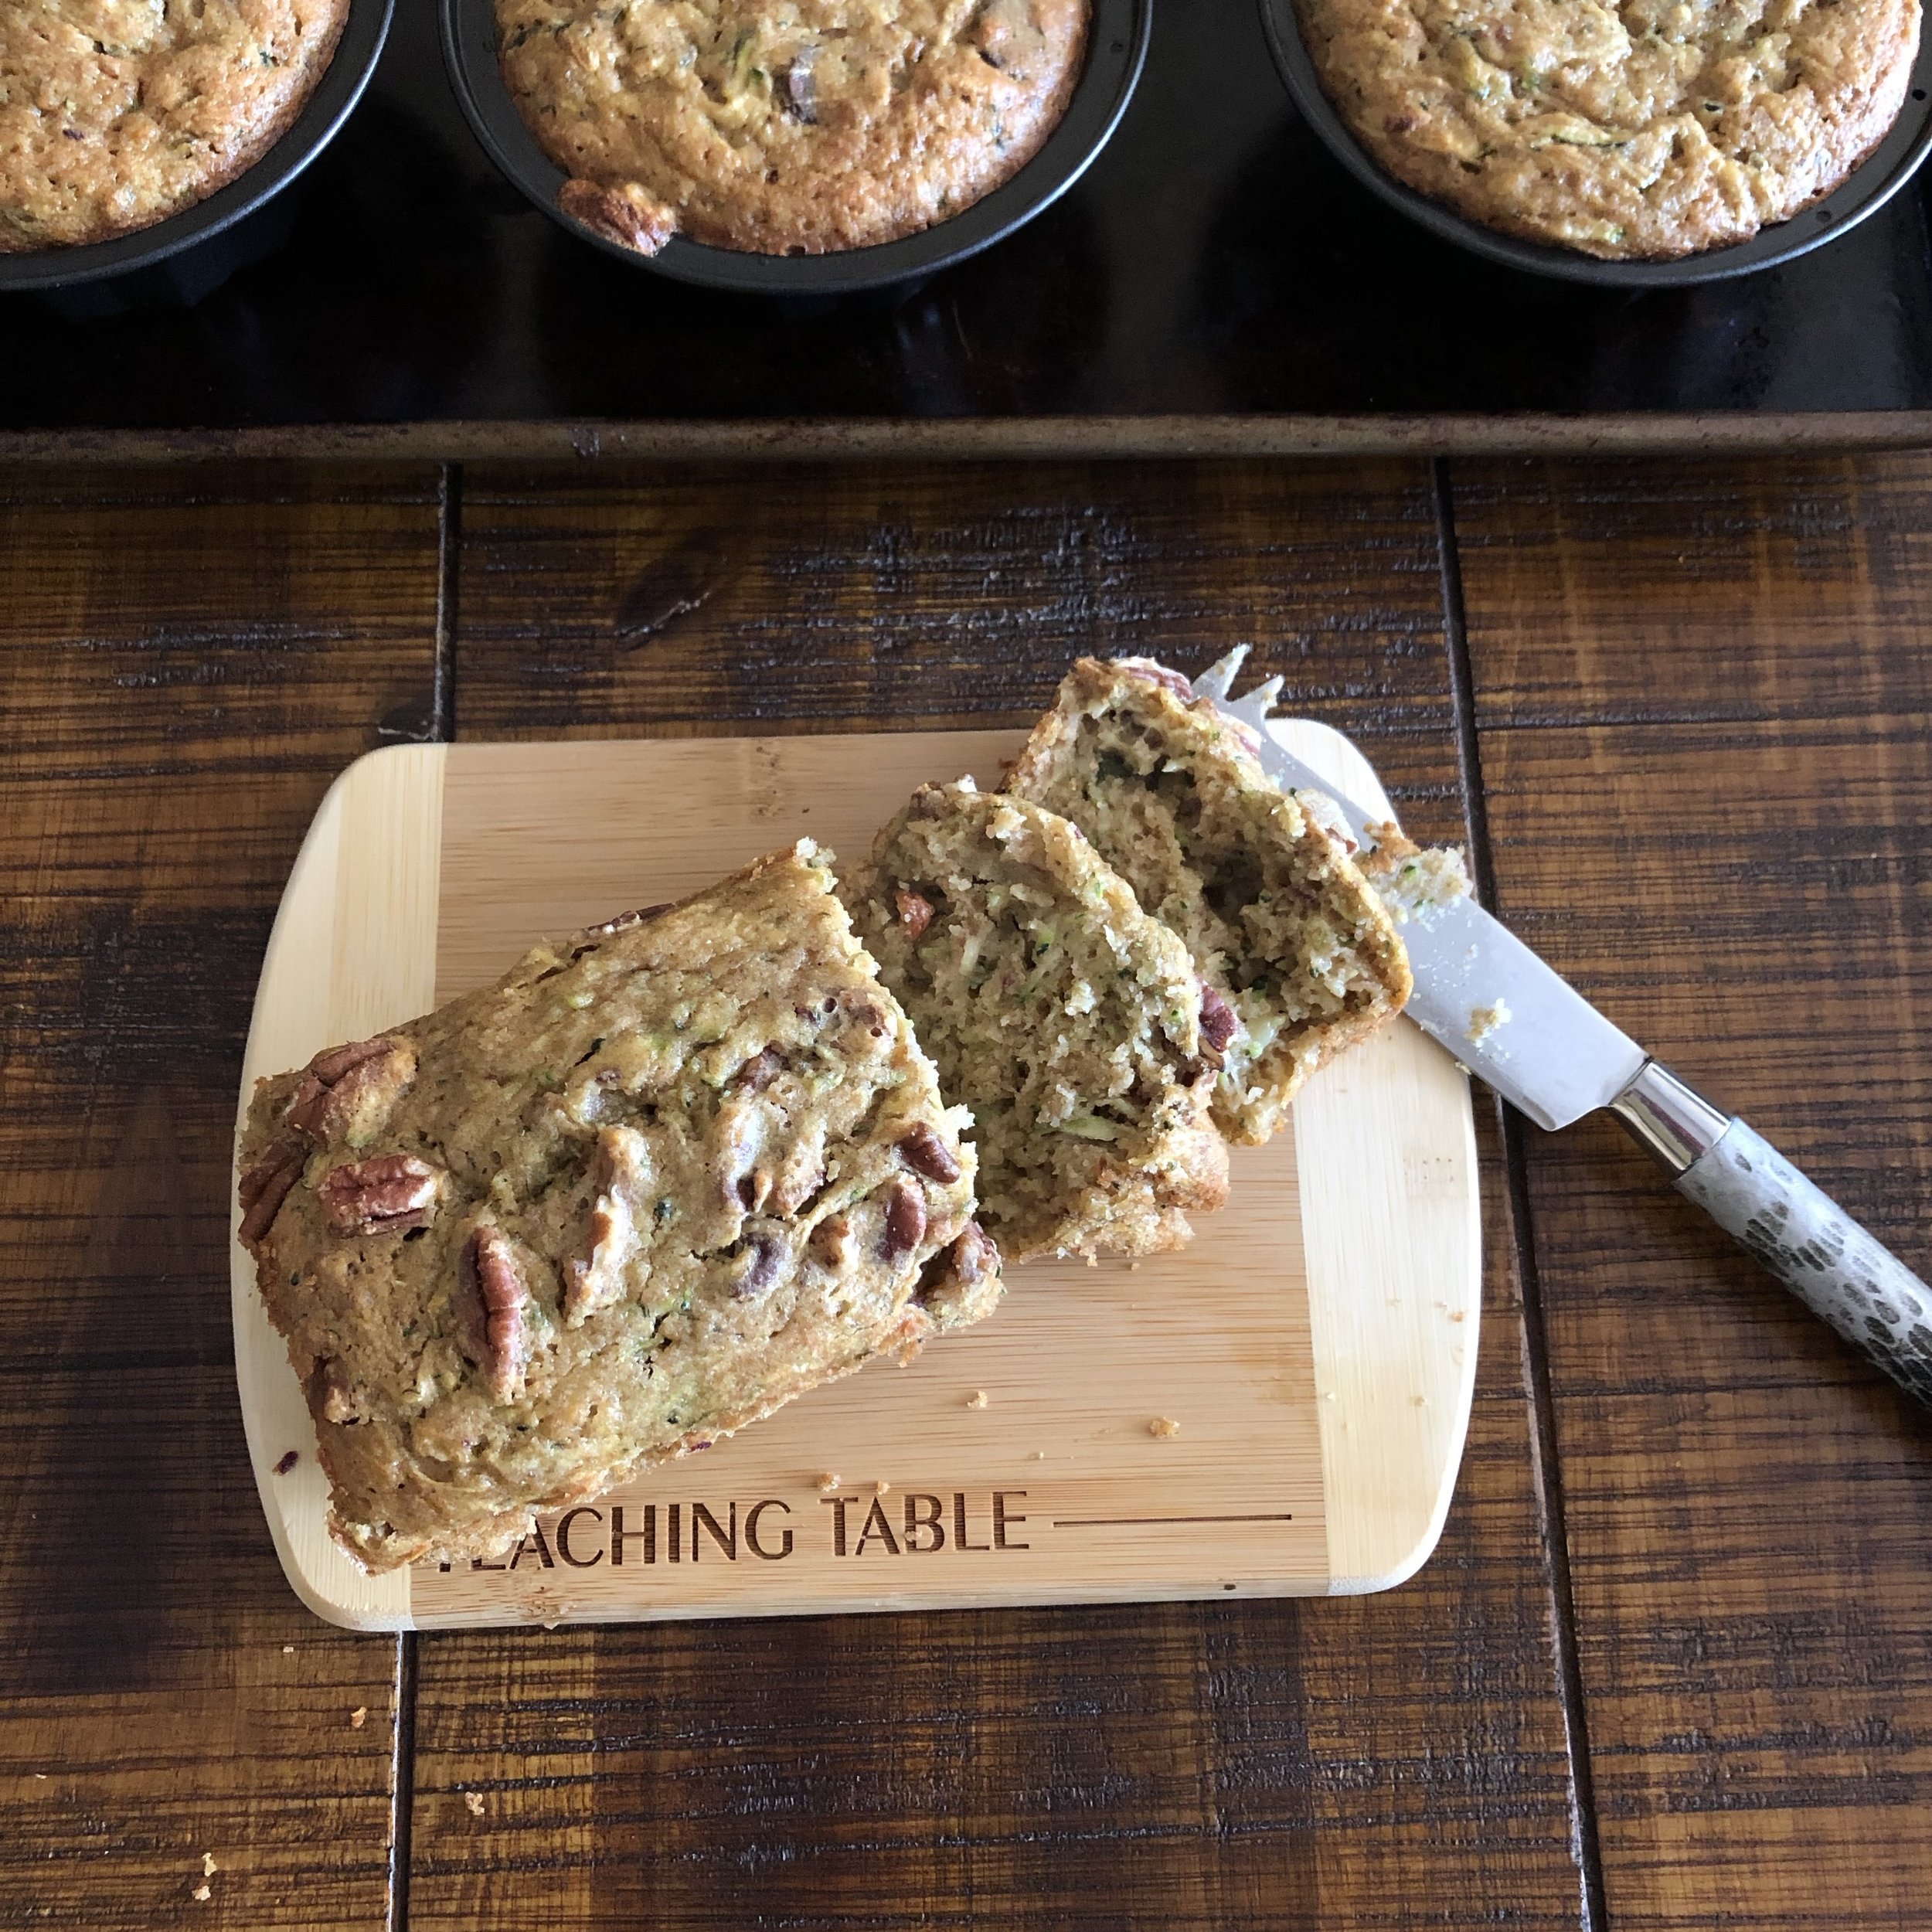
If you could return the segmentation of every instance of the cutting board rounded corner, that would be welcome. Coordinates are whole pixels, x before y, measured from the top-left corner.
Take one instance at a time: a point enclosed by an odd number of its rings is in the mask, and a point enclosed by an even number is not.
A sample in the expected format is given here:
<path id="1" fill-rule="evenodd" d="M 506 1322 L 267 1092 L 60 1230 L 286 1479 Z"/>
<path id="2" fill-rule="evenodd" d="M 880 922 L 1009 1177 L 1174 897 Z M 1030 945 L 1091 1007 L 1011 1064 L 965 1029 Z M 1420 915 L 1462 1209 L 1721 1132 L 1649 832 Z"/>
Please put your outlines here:
<path id="1" fill-rule="evenodd" d="M 1246 1570 L 1219 1556 L 1189 1566 L 1155 1543 L 1062 1574 L 1038 1567 L 886 1590 L 850 1583 L 777 1592 L 717 1569 L 706 1594 L 661 1570 L 649 1588 L 584 1594 L 582 1578 L 363 1573 L 325 1532 L 327 1495 L 308 1410 L 238 1240 L 232 1252 L 237 1374 L 253 1466 L 278 1554 L 296 1595 L 325 1621 L 355 1631 L 1215 1596 L 1360 1594 L 1396 1586 L 1427 1560 L 1446 1518 L 1469 1414 L 1479 1315 L 1480 1230 L 1468 1077 L 1413 1026 L 1395 1026 L 1316 1074 L 1298 1098 L 1277 1172 L 1298 1206 L 1279 1225 L 1288 1243 L 1205 1221 L 1192 1256 L 1216 1267 L 1304 1278 L 1313 1384 L 1278 1397 L 1300 1407 L 1301 1501 L 1297 1557 Z M 266 954 L 241 1083 L 243 1111 L 256 1077 L 300 1064 L 321 1046 L 381 1030 L 488 976 L 535 934 L 574 929 L 648 885 L 651 897 L 681 894 L 739 862 L 719 842 L 750 838 L 759 850 L 878 807 L 879 766 L 996 770 L 1012 733 L 908 734 L 875 760 L 850 738 L 387 747 L 362 757 L 330 786 L 295 860 Z M 893 1435 L 900 1376 L 937 1376 L 949 1410 L 1021 1339 L 1012 1304 L 998 1319 L 937 1346 L 912 1371 L 872 1372 L 796 1405 L 705 1459 L 708 1475 L 755 1467 L 824 1532 L 815 1471 L 877 1461 L 899 1489 L 940 1488 L 982 1451 L 935 1415 L 925 1470 Z M 1073 1460 L 1110 1436 L 1112 1455 L 1183 1456 L 1207 1488 L 1267 1486 L 1252 1438 L 1230 1439 L 1211 1399 L 1168 1410 L 1165 1361 L 1138 1385 L 1139 1409 L 1096 1416 L 1082 1377 L 1062 1383 Z M 1368 805 L 1387 804 L 1371 768 L 1340 733 L 1301 720 L 1280 727 L 1298 756 Z M 1155 1287 L 1075 1274 L 1061 1283 L 1026 1270 L 1034 1295 L 1090 1297 L 1094 1316 Z M 1177 1440 L 1156 1448 L 1143 1418 L 1165 1411 L 1186 1418 Z M 1034 1463 L 1015 1464 L 1014 1496 L 1052 1478 Z M 546 815 L 561 814 L 570 836 L 544 841 Z M 875 1452 L 883 1441 L 907 1464 L 905 1481 Z M 1207 1515 L 1199 1523 L 1264 1524 L 1276 1518 Z M 1185 1349 L 1197 1323 L 1190 1315 L 1168 1340 Z M 1002 1426 L 1019 1413 L 994 1383 Z M 1202 1508 L 1281 1508 L 1239 1499 Z"/>

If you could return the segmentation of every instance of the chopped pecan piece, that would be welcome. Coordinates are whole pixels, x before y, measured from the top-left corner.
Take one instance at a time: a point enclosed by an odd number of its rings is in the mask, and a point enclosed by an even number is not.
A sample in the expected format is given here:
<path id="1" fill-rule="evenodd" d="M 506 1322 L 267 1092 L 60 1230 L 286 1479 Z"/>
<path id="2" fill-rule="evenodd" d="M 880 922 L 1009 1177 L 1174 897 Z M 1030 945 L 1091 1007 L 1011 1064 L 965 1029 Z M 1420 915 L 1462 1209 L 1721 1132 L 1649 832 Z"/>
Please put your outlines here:
<path id="1" fill-rule="evenodd" d="M 775 1232 L 761 1230 L 748 1235 L 732 1293 L 738 1298 L 749 1298 L 764 1293 L 775 1282 L 782 1267 L 786 1253 L 784 1242 Z"/>
<path id="2" fill-rule="evenodd" d="M 532 1298 L 517 1270 L 514 1252 L 508 1240 L 495 1226 L 483 1223 L 474 1230 L 464 1250 L 461 1269 L 465 1287 L 474 1294 L 481 1320 L 487 1386 L 493 1399 L 501 1403 L 512 1401 L 521 1392 L 527 1365 L 529 1337 L 525 1315 Z"/>
<path id="3" fill-rule="evenodd" d="M 785 1060 L 777 1046 L 769 1045 L 744 1062 L 734 1077 L 734 1087 L 753 1094 L 764 1091 L 784 1069 Z"/>
<path id="4" fill-rule="evenodd" d="M 923 1306 L 940 1309 L 964 1298 L 968 1291 L 1001 1274 L 1002 1264 L 996 1244 L 976 1220 L 968 1222 L 961 1235 L 927 1264 L 914 1298 Z"/>
<path id="5" fill-rule="evenodd" d="M 287 1124 L 318 1141 L 365 1144 L 376 1134 L 396 1102 L 415 1080 L 417 1058 L 410 1043 L 393 1036 L 380 1036 L 324 1051 L 312 1060 L 287 1113 Z"/>
<path id="6" fill-rule="evenodd" d="M 273 1144 L 260 1159 L 241 1177 L 239 1186 L 240 1202 L 244 1210 L 239 1234 L 244 1245 L 251 1245 L 266 1236 L 289 1192 L 304 1170 L 307 1150 L 301 1141 L 287 1136 Z"/>
<path id="7" fill-rule="evenodd" d="M 923 1192 L 916 1182 L 901 1175 L 888 1184 L 884 1193 L 883 1253 L 889 1263 L 914 1250 L 923 1238 L 927 1222 Z"/>
<path id="8" fill-rule="evenodd" d="M 1199 1028 L 1202 1039 L 1217 1053 L 1224 1050 L 1232 1039 L 1238 1027 L 1238 1018 L 1233 1009 L 1216 988 L 1202 981 Z"/>
<path id="9" fill-rule="evenodd" d="M 578 1327 L 593 1313 L 621 1300 L 624 1290 L 624 1265 L 635 1243 L 635 1207 L 649 1184 L 648 1150 L 642 1134 L 626 1125 L 602 1128 L 597 1137 L 598 1192 L 590 1215 L 590 1253 L 587 1259 L 573 1260 L 562 1310 L 566 1326 Z"/>
<path id="10" fill-rule="evenodd" d="M 931 1124 L 923 1121 L 916 1124 L 897 1143 L 898 1151 L 910 1166 L 936 1182 L 948 1184 L 959 1179 L 961 1171 L 958 1161 Z"/>
<path id="11" fill-rule="evenodd" d="M 828 1215 L 813 1228 L 808 1240 L 808 1250 L 813 1259 L 834 1274 L 842 1272 L 849 1264 L 852 1254 L 850 1220 L 843 1213 Z"/>
<path id="12" fill-rule="evenodd" d="M 1194 695 L 1190 679 L 1185 675 L 1151 658 L 1145 657 L 1129 657 L 1115 661 L 1116 668 L 1168 689 L 1185 702 L 1192 702 Z"/>
<path id="13" fill-rule="evenodd" d="M 339 1426 L 360 1421 L 361 1415 L 346 1369 L 340 1362 L 331 1359 L 322 1363 L 319 1375 L 321 1414 L 324 1420 Z"/>
<path id="14" fill-rule="evenodd" d="M 897 920 L 910 939 L 916 941 L 922 936 L 931 922 L 934 910 L 930 900 L 920 893 L 903 887 L 894 890 L 893 900 Z"/>
<path id="15" fill-rule="evenodd" d="M 337 1165 L 324 1175 L 315 1189 L 330 1228 L 339 1234 L 391 1233 L 427 1225 L 434 1211 L 440 1188 L 441 1171 L 417 1156 L 393 1154 Z"/>

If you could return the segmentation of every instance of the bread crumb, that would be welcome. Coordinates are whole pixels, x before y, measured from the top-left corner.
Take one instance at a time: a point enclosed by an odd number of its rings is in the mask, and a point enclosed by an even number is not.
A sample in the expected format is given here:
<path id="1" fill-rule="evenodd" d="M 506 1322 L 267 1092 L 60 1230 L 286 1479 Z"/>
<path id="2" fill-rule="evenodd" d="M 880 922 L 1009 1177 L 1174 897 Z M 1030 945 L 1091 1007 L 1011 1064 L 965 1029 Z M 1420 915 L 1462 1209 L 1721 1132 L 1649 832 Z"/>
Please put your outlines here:
<path id="1" fill-rule="evenodd" d="M 291 1644 L 282 1645 L 281 1649 L 284 1655 L 294 1655 L 295 1646 Z"/>
<path id="2" fill-rule="evenodd" d="M 216 1874 L 218 1869 L 217 1863 L 212 1854 L 205 1852 L 202 1855 L 202 1867 L 204 1877 L 211 1877 Z"/>
<path id="3" fill-rule="evenodd" d="M 1162 1417 L 1154 1419 L 1148 1424 L 1149 1434 L 1158 1438 L 1172 1438 L 1181 1434 L 1181 1424 L 1172 1418 Z"/>
<path id="4" fill-rule="evenodd" d="M 471 1816 L 481 1817 L 484 1811 L 484 1801 L 481 1794 L 472 1791 L 467 1791 L 463 1794 L 464 1801 Z"/>
<path id="5" fill-rule="evenodd" d="M 821 1494 L 829 1494 L 841 1488 L 842 1478 L 836 1473 L 829 1471 L 821 1474 L 817 1479 L 817 1488 Z"/>
<path id="6" fill-rule="evenodd" d="M 1128 1261 L 1128 1272 L 1135 1272 L 1139 1270 L 1143 1264 L 1138 1259 Z"/>
<path id="7" fill-rule="evenodd" d="M 1460 1310 L 1450 1311 L 1448 1319 L 1452 1321 L 1459 1323 L 1466 1320 L 1466 1311 Z"/>
<path id="8" fill-rule="evenodd" d="M 889 1492 L 892 1486 L 889 1481 L 882 1478 L 876 1481 L 872 1485 L 873 1493 L 876 1495 L 883 1496 Z"/>
<path id="9" fill-rule="evenodd" d="M 367 1707 L 358 1707 L 351 1713 L 350 1721 L 352 1728 L 359 1730 L 364 1727 L 367 1715 Z"/>
<path id="10" fill-rule="evenodd" d="M 212 1897 L 212 1886 L 205 1882 L 193 1889 L 191 1896 L 198 1902 L 206 1902 Z"/>
<path id="11" fill-rule="evenodd" d="M 1499 996 L 1493 1003 L 1487 1006 L 1471 1008 L 1465 1036 L 1472 1044 L 1479 1044 L 1501 1027 L 1509 1023 L 1513 1016 L 1505 999 Z"/>
<path id="12" fill-rule="evenodd" d="M 988 1406 L 988 1399 L 987 1393 L 983 1389 L 971 1393 L 965 1400 L 965 1406 L 973 1409 L 983 1410 Z"/>
<path id="13" fill-rule="evenodd" d="M 1031 1453 L 1030 1460 L 1043 1461 L 1047 1458 L 1045 1451 L 1036 1450 Z"/>

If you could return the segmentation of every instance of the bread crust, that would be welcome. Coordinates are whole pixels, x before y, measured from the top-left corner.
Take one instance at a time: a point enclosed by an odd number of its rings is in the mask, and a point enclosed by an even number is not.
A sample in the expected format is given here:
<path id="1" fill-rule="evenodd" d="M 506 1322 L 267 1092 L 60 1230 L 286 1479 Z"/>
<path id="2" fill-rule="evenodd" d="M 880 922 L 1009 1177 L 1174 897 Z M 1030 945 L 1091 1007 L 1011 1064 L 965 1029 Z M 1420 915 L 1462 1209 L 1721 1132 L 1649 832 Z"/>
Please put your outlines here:
<path id="1" fill-rule="evenodd" d="M 1032 158 L 1060 119 L 1081 72 L 1090 0 L 648 0 L 617 10 L 594 0 L 495 0 L 502 73 L 522 116 L 549 157 L 569 175 L 560 205 L 611 240 L 652 254 L 677 232 L 715 246 L 765 254 L 817 253 L 883 243 L 955 215 L 1009 179 Z"/>
<path id="2" fill-rule="evenodd" d="M 0 10 L 0 253 L 32 252 L 102 241 L 145 228 L 206 198 L 259 161 L 300 115 L 332 60 L 348 16 L 350 0 L 209 0 L 198 9 L 159 5 L 157 0 L 12 0 Z"/>
<path id="3" fill-rule="evenodd" d="M 1236 1143 L 1264 1142 L 1284 1121 L 1294 1094 L 1315 1066 L 1373 1032 L 1400 1011 L 1413 988 L 1406 952 L 1386 908 L 1330 831 L 1270 778 L 1234 724 L 1208 701 L 1196 699 L 1183 675 L 1148 659 L 1077 661 L 1007 775 L 1002 790 L 1070 818 L 1133 889 L 1141 904 L 1189 947 L 1196 968 L 1224 1002 L 1224 1064 L 1214 1090 L 1213 1121 Z"/>
<path id="4" fill-rule="evenodd" d="M 257 1087 L 240 1155 L 242 1235 L 315 1417 L 336 1537 L 369 1570 L 495 1554 L 526 1531 L 536 1512 L 587 1498 L 641 1469 L 695 1451 L 882 1352 L 906 1355 L 930 1335 L 988 1313 L 1000 1294 L 998 1255 L 971 1222 L 975 1162 L 907 1022 L 850 930 L 821 853 L 801 842 L 688 900 L 536 948 L 501 980 L 388 1034 L 335 1050 Z"/>
<path id="5" fill-rule="evenodd" d="M 1886 135 L 1903 107 L 1921 31 L 1917 0 L 1482 0 L 1472 8 L 1445 0 L 1296 0 L 1304 43 L 1326 93 L 1359 142 L 1396 179 L 1498 231 L 1608 260 L 1670 259 L 1743 241 L 1831 193 Z"/>

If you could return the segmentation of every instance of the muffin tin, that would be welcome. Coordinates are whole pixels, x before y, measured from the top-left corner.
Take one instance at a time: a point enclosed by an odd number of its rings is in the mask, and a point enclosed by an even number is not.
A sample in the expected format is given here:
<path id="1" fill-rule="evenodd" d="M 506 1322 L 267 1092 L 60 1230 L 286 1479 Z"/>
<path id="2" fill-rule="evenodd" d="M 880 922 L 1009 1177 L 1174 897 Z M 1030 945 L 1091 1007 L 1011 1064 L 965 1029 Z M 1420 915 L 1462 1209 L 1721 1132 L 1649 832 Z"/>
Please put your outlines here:
<path id="1" fill-rule="evenodd" d="M 394 0 L 353 0 L 329 66 L 298 116 L 264 156 L 228 184 L 185 210 L 126 235 L 90 244 L 26 253 L 0 253 L 0 291 L 70 288 L 148 269 L 218 235 L 263 207 L 304 171 L 336 134 L 356 107 L 376 68 L 390 28 Z"/>
<path id="2" fill-rule="evenodd" d="M 1922 33 L 1910 88 L 1900 115 L 1886 138 L 1828 197 L 1738 244 L 1675 260 L 1611 261 L 1514 237 L 1482 225 L 1403 184 L 1383 171 L 1356 141 L 1324 91 L 1300 32 L 1294 0 L 1258 0 L 1270 47 L 1297 110 L 1348 172 L 1385 202 L 1440 238 L 1510 267 L 1572 281 L 1625 289 L 1694 285 L 1743 275 L 1803 256 L 1835 240 L 1876 211 L 1909 182 L 1932 146 L 1932 33 Z"/>
<path id="3" fill-rule="evenodd" d="M 624 247 L 563 213 L 556 199 L 567 176 L 544 152 L 526 127 L 503 83 L 498 57 L 493 0 L 440 0 L 443 45 L 450 79 L 474 133 L 498 168 L 536 206 L 573 236 L 618 260 L 689 284 L 719 290 L 784 295 L 819 295 L 879 289 L 921 279 L 968 258 L 1011 235 L 1059 198 L 1081 176 L 1114 132 L 1138 82 L 1151 32 L 1152 0 L 1095 0 L 1083 70 L 1066 111 L 1038 153 L 1014 177 L 957 214 L 919 233 L 875 246 L 818 255 L 760 256 L 675 237 L 655 256 Z"/>
<path id="4" fill-rule="evenodd" d="M 1932 441 L 1932 270 L 1923 174 L 1818 250 L 1719 281 L 1598 285 L 1522 270 L 1432 232 L 1356 177 L 1294 107 L 1273 63 L 1257 0 L 1171 0 L 1154 12 L 1145 68 L 1112 139 L 1071 186 L 995 247 L 869 293 L 740 294 L 684 283 L 585 241 L 513 186 L 478 140 L 444 74 L 436 8 L 400 8 L 362 105 L 300 179 L 247 222 L 147 273 L 52 292 L 0 294 L 0 459 L 244 452 L 429 458 L 947 453 L 1028 455 L 1581 447 L 1705 449 Z M 256 251 L 216 287 L 204 264 L 245 247 Z M 16 279 L 55 265 L 16 257 Z M 1097 480 L 1096 542 L 1109 529 Z"/>

